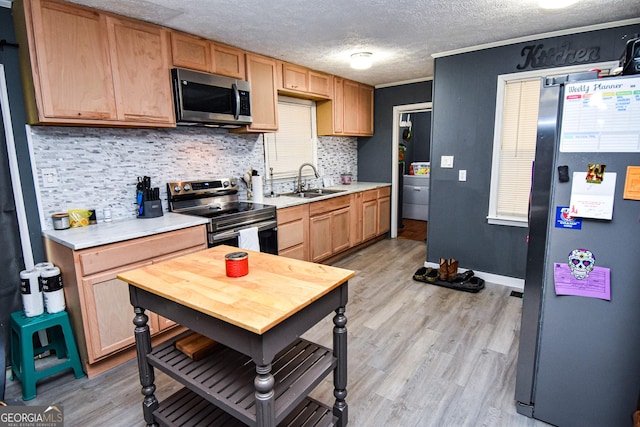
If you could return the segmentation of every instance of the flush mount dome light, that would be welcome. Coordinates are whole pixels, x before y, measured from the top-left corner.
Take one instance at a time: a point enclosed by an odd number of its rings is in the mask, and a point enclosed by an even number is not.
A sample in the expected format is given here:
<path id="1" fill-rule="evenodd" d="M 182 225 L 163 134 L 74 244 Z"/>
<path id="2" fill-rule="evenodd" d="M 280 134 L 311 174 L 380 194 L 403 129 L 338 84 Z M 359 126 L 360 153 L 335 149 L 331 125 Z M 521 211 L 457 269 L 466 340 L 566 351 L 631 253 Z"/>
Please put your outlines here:
<path id="1" fill-rule="evenodd" d="M 568 7 L 578 2 L 580 0 L 539 0 L 538 4 L 541 8 L 546 9 L 559 9 Z"/>
<path id="2" fill-rule="evenodd" d="M 369 69 L 372 65 L 372 52 L 359 52 L 351 55 L 351 67 L 355 69 Z"/>

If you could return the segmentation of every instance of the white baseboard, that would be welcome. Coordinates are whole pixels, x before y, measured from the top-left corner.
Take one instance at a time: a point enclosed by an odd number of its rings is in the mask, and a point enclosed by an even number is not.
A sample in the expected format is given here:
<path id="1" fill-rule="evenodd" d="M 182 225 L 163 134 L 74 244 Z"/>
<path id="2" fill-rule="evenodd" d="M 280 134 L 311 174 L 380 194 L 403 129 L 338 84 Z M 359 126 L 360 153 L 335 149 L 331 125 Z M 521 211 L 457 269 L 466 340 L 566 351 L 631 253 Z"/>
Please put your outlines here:
<path id="1" fill-rule="evenodd" d="M 516 290 L 523 291 L 524 289 L 524 279 L 520 279 L 507 276 L 498 275 L 484 272 L 476 270 L 472 270 L 474 271 L 474 275 L 488 282 L 516 289 Z M 425 262 L 424 267 L 439 268 L 439 264 L 434 263 L 430 262 Z M 459 268 L 458 272 L 463 272 L 468 269 L 463 268 Z"/>

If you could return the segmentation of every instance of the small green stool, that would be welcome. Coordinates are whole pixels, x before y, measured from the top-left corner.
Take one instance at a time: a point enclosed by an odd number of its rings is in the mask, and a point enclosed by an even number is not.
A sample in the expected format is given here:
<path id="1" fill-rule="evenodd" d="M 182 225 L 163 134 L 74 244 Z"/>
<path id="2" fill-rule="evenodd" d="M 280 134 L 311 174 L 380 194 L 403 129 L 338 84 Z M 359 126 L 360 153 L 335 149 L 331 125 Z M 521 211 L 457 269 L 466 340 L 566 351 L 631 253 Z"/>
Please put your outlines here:
<path id="1" fill-rule="evenodd" d="M 68 314 L 66 311 L 51 314 L 46 312 L 38 316 L 32 317 L 25 317 L 24 312 L 20 311 L 10 314 L 11 338 L 11 360 L 12 378 L 17 377 L 22 385 L 22 394 L 23 400 L 30 400 L 36 397 L 36 384 L 39 380 L 68 369 L 73 369 L 76 378 L 81 378 L 85 376 L 82 368 Z M 54 351 L 58 359 L 66 358 L 65 361 L 41 370 L 36 370 L 34 357 L 50 350 Z M 43 330 L 47 330 L 50 344 L 34 348 L 33 335 Z"/>

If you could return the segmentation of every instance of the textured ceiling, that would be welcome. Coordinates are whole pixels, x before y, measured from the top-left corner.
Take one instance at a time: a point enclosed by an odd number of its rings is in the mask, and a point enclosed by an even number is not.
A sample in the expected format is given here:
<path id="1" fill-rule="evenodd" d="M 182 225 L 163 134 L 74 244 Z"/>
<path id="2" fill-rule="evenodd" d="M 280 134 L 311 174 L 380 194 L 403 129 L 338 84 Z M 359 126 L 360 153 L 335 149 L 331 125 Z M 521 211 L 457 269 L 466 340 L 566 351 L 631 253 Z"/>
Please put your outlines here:
<path id="1" fill-rule="evenodd" d="M 569 9 L 558 11 L 545 11 L 538 8 L 534 0 L 268 0 L 72 0 L 77 3 L 170 27 L 269 56 L 374 85 L 433 77 L 433 54 L 545 33 L 632 19 L 640 23 L 640 0 L 583 0 Z M 373 51 L 374 65 L 370 70 L 356 71 L 348 67 L 349 54 L 359 51 Z"/>

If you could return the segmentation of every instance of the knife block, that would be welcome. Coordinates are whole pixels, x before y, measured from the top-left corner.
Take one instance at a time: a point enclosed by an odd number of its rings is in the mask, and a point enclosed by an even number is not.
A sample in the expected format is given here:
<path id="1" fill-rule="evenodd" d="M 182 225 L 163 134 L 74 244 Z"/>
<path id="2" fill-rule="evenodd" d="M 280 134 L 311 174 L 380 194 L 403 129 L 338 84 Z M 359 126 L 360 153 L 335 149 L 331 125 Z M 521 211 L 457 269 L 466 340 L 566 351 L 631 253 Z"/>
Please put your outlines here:
<path id="1" fill-rule="evenodd" d="M 142 214 L 138 214 L 138 218 L 153 218 L 163 216 L 163 213 L 161 200 L 144 200 L 143 205 Z"/>

